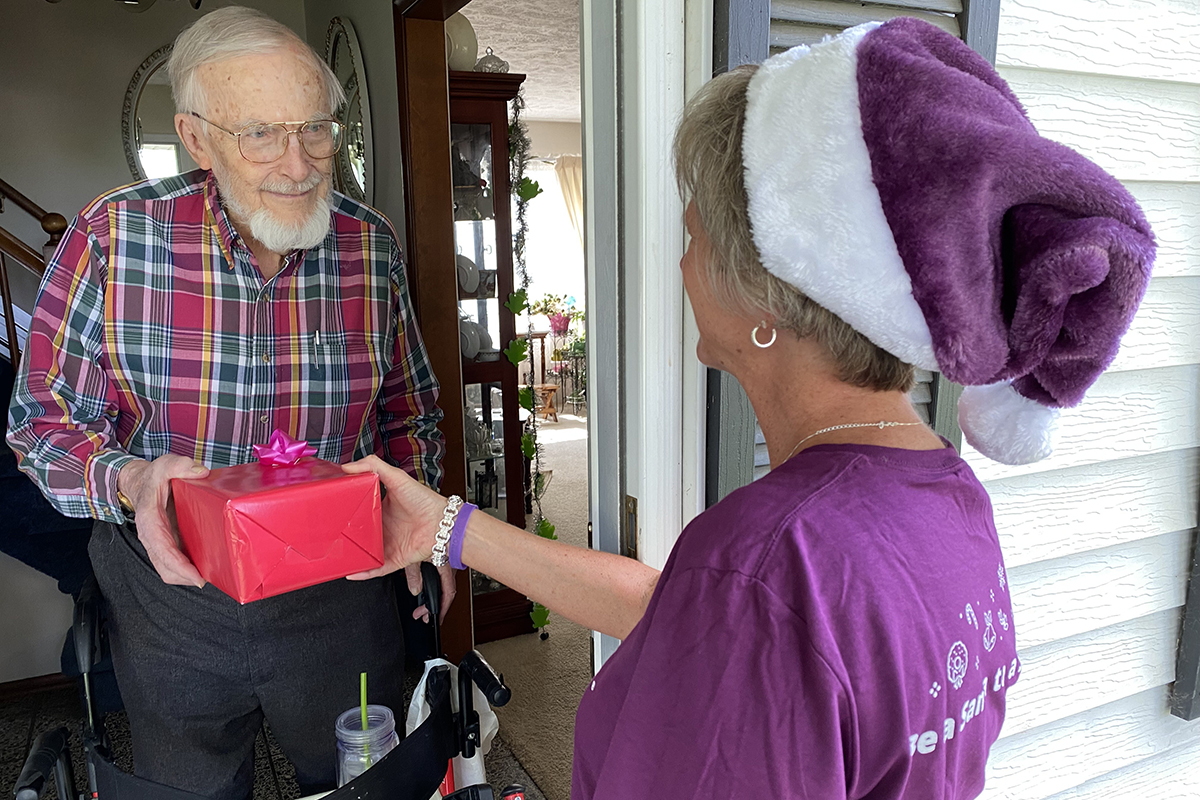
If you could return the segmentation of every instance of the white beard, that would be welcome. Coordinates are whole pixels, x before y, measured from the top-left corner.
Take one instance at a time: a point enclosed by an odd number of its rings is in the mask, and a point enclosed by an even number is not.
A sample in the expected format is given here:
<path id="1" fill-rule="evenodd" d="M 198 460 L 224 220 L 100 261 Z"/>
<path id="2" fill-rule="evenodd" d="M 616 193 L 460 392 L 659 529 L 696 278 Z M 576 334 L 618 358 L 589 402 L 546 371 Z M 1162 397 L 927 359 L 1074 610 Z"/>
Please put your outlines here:
<path id="1" fill-rule="evenodd" d="M 289 224 L 277 219 L 267 209 L 260 209 L 246 216 L 251 235 L 271 252 L 283 254 L 296 250 L 304 250 L 315 247 L 323 242 L 331 228 L 331 209 L 330 196 L 326 194 L 320 198 L 312 213 L 298 226 Z"/>
<path id="2" fill-rule="evenodd" d="M 325 240 L 331 226 L 331 197 L 329 191 L 319 198 L 313 210 L 300 224 L 289 223 L 279 219 L 264 207 L 250 212 L 232 191 L 233 181 L 215 158 L 213 168 L 222 197 L 223 204 L 233 216 L 248 225 L 250 236 L 271 252 L 281 254 L 315 247 Z M 260 189 L 292 193 L 308 191 L 319 185 L 323 178 L 315 172 L 310 178 L 299 183 L 283 180 L 263 184 Z"/>

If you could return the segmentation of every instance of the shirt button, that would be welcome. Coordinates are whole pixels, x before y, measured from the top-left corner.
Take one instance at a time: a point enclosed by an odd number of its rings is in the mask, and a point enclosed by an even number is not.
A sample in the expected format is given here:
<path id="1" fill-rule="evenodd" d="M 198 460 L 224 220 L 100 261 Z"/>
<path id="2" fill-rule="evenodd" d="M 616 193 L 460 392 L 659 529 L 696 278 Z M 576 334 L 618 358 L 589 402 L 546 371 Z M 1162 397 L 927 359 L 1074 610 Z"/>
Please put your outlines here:
<path id="1" fill-rule="evenodd" d="M 266 414 L 264 414 L 260 416 L 260 421 L 265 424 L 269 422 L 269 416 Z"/>
<path id="2" fill-rule="evenodd" d="M 265 353 L 262 354 L 262 359 L 264 363 L 270 363 L 270 358 L 269 354 Z"/>

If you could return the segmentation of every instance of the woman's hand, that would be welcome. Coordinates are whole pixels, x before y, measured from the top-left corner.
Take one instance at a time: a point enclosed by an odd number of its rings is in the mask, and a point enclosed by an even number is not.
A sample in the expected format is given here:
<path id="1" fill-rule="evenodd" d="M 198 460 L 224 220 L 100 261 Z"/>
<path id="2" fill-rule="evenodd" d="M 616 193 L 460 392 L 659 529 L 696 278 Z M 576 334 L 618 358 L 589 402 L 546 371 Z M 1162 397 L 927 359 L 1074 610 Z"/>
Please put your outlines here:
<path id="1" fill-rule="evenodd" d="M 384 553 L 384 564 L 379 568 L 349 576 L 351 579 L 360 580 L 378 577 L 431 558 L 436 532 L 443 515 L 447 501 L 435 491 L 415 480 L 402 470 L 387 464 L 376 456 L 372 455 L 342 467 L 345 472 L 353 474 L 372 472 L 378 476 L 386 492 L 382 502 Z"/>
<path id="2" fill-rule="evenodd" d="M 372 472 L 378 476 L 386 492 L 382 502 L 384 564 L 379 568 L 347 576 L 351 580 L 367 580 L 405 568 L 407 588 L 414 596 L 421 594 L 422 584 L 419 563 L 430 559 L 437 529 L 444 513 L 447 501 L 436 492 L 415 480 L 401 469 L 389 465 L 376 456 L 372 455 L 342 467 L 345 472 L 353 474 Z M 454 570 L 448 566 L 439 568 L 442 592 L 440 618 L 444 619 L 456 593 Z M 414 610 L 414 618 L 428 618 L 428 613 L 423 605 Z"/>
<path id="3" fill-rule="evenodd" d="M 624 639 L 643 616 L 660 574 L 653 568 L 629 558 L 551 541 L 507 524 L 485 513 L 471 515 L 463 542 L 463 562 L 587 628 Z M 438 527 L 446 507 L 446 499 L 373 455 L 343 467 L 349 473 L 374 472 L 388 491 L 383 506 L 385 564 L 378 569 L 349 576 L 360 580 L 390 573 L 400 568 L 430 558 Z M 444 591 L 448 593 L 447 576 L 452 570 L 442 571 Z"/>

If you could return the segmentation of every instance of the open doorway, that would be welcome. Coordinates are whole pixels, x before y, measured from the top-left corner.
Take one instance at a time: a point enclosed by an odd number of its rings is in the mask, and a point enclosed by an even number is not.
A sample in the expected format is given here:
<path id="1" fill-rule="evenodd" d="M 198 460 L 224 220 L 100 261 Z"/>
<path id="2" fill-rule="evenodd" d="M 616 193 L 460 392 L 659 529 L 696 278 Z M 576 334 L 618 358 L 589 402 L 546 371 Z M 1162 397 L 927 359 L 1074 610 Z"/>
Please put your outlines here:
<path id="1" fill-rule="evenodd" d="M 530 314 L 517 319 L 517 336 L 527 335 L 532 355 L 519 366 L 519 385 L 534 387 L 532 418 L 528 424 L 536 436 L 538 452 L 531 466 L 534 495 L 527 527 L 533 531 L 539 518 L 554 526 L 553 535 L 566 543 L 588 547 L 588 474 L 587 367 L 584 324 L 587 311 L 583 244 L 579 0 L 472 0 L 461 12 L 472 24 L 480 58 L 490 53 L 507 63 L 510 71 L 527 75 L 521 87 L 521 116 L 530 142 L 521 170 L 539 192 L 527 202 L 524 215 L 524 258 Z M 569 798 L 575 710 L 592 677 L 591 632 L 553 614 L 538 633 L 515 636 L 481 645 L 480 649 L 513 689 L 513 700 L 499 712 L 503 737 L 543 794 L 552 800 Z M 522 223 L 514 208 L 513 233 L 518 236 Z"/>

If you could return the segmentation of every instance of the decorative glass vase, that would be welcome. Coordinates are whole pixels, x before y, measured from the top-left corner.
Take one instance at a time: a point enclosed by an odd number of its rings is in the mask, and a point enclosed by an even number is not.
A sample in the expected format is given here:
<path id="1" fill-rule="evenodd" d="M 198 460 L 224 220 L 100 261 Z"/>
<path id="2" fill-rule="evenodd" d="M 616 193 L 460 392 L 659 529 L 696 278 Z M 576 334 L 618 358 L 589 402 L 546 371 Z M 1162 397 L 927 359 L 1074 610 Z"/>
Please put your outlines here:
<path id="1" fill-rule="evenodd" d="M 571 322 L 572 316 L 571 312 L 562 312 L 549 315 L 549 322 L 551 330 L 556 336 L 562 336 L 566 334 L 569 328 Z"/>

